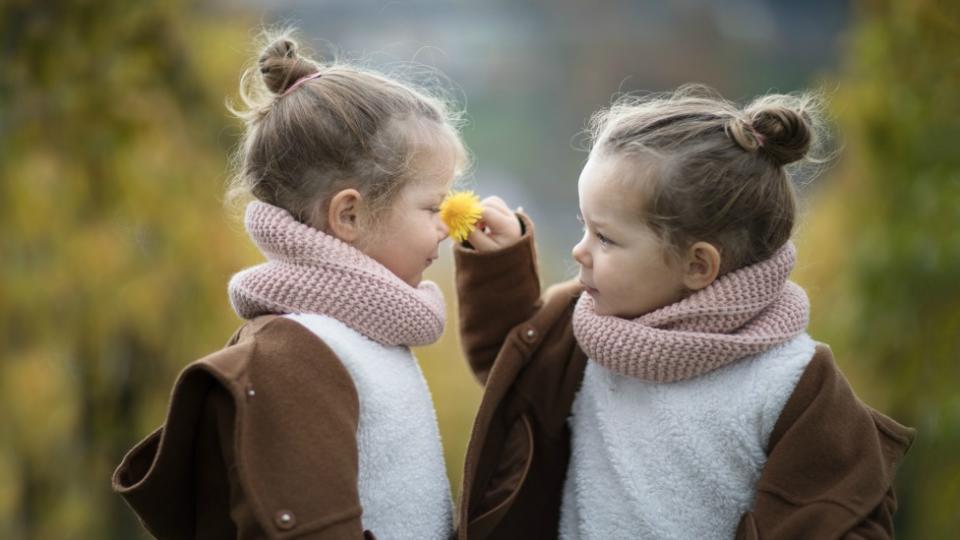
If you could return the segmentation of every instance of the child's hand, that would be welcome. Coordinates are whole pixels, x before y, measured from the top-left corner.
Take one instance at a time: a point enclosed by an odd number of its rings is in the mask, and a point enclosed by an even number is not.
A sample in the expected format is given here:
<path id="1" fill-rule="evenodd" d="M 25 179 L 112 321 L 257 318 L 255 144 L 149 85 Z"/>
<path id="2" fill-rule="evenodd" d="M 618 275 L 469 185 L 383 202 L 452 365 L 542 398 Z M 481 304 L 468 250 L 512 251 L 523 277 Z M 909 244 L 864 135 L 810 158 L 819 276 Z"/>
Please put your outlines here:
<path id="1" fill-rule="evenodd" d="M 522 237 L 521 226 L 518 218 L 503 200 L 495 196 L 490 196 L 481 201 L 483 207 L 483 214 L 476 227 L 466 239 L 478 252 L 485 252 L 494 251 L 515 244 Z"/>

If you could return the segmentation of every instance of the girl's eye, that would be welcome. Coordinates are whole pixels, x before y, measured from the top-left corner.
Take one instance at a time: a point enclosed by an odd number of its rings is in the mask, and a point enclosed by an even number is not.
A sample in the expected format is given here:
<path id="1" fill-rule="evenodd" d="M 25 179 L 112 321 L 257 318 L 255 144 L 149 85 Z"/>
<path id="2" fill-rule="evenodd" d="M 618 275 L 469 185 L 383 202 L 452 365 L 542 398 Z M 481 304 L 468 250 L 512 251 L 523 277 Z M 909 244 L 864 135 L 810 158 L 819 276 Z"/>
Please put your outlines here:
<path id="1" fill-rule="evenodd" d="M 602 246 L 607 246 L 612 244 L 611 240 L 601 233 L 597 232 L 598 233 L 594 233 L 596 237 L 600 242 Z M 577 220 L 581 225 L 582 229 L 586 230 L 587 228 L 582 214 L 578 212 L 576 218 L 577 216 Z"/>
<path id="2" fill-rule="evenodd" d="M 430 212 L 435 214 L 440 212 L 440 210 L 439 206 L 433 206 L 428 209 Z"/>

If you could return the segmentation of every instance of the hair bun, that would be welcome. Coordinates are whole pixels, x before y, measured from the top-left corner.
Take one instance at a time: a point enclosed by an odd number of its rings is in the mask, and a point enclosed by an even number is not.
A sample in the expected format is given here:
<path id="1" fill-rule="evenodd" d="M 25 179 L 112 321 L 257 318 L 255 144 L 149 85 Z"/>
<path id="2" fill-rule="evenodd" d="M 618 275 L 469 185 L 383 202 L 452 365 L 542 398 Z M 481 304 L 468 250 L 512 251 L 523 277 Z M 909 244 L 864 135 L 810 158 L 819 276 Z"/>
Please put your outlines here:
<path id="1" fill-rule="evenodd" d="M 259 69 L 267 89 L 274 94 L 282 94 L 299 79 L 317 71 L 317 66 L 311 61 L 299 56 L 297 43 L 288 38 L 281 38 L 270 43 L 264 50 L 258 60 Z"/>
<path id="2" fill-rule="evenodd" d="M 758 108 L 751 113 L 750 127 L 759 137 L 758 151 L 763 152 L 781 166 L 803 159 L 810 149 L 813 141 L 813 128 L 810 117 L 806 112 L 788 107 L 775 105 Z"/>

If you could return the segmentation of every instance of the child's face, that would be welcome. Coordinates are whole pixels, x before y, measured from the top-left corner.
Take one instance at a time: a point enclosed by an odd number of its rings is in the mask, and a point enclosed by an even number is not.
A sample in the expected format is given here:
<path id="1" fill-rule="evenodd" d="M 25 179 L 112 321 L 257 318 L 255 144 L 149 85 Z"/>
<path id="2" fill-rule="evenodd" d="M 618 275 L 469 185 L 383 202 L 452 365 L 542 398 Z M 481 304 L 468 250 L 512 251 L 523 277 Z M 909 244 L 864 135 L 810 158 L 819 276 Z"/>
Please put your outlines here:
<path id="1" fill-rule="evenodd" d="M 413 164 L 414 179 L 404 187 L 389 210 L 389 215 L 377 228 L 377 233 L 366 245 L 364 252 L 382 264 L 407 283 L 415 287 L 420 283 L 424 271 L 438 256 L 439 243 L 448 236 L 448 229 L 439 217 L 439 206 L 449 189 L 453 179 L 455 161 L 443 152 L 428 150 L 420 153 Z"/>
<path id="2" fill-rule="evenodd" d="M 571 252 L 580 266 L 579 278 L 587 293 L 593 297 L 597 314 L 631 318 L 636 317 L 677 301 L 683 297 L 685 290 L 681 265 L 665 257 L 665 246 L 656 233 L 643 223 L 641 211 L 647 193 L 645 173 L 638 171 L 635 161 L 616 156 L 592 155 L 581 173 L 578 184 L 580 210 L 584 226 L 584 236 Z"/>

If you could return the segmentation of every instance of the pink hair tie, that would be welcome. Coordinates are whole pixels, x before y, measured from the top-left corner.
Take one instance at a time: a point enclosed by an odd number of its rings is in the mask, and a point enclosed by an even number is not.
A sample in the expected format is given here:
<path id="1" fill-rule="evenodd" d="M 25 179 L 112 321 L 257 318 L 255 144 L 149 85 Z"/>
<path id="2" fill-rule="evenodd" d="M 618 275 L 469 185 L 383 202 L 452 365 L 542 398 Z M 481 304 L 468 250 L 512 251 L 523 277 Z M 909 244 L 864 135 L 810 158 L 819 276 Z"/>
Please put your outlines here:
<path id="1" fill-rule="evenodd" d="M 748 129 L 749 129 L 757 142 L 759 148 L 763 148 L 765 144 L 765 140 L 764 136 L 759 133 L 752 124 L 747 124 Z"/>
<path id="2" fill-rule="evenodd" d="M 317 71 L 313 73 L 300 78 L 296 81 L 281 94 L 281 98 L 282 97 L 287 95 L 303 84 L 311 80 L 322 77 L 322 71 Z"/>

